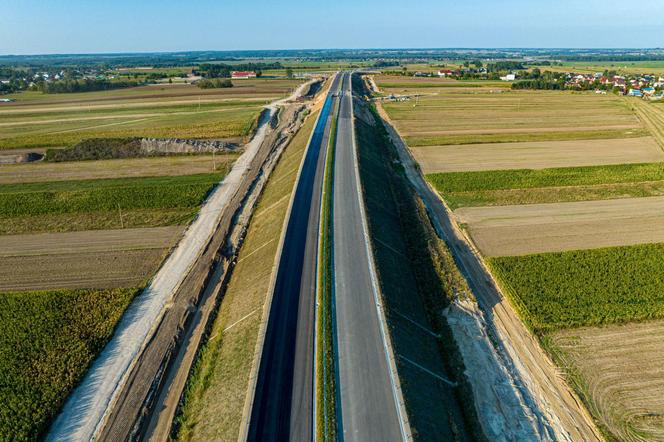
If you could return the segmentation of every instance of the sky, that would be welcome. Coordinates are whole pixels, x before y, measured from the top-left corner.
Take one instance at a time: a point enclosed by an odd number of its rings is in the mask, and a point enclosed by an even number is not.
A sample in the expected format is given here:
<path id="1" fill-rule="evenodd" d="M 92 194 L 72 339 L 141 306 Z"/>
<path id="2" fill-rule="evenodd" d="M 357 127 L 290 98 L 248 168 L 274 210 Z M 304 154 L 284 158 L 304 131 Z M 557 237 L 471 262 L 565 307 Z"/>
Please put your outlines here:
<path id="1" fill-rule="evenodd" d="M 199 50 L 358 48 L 464 48 L 473 47 L 496 48 L 643 48 L 664 47 L 664 0 L 643 0 L 636 5 L 631 2 L 614 2 L 610 0 L 351 0 L 318 1 L 288 0 L 186 0 L 0 0 L 0 54 L 92 53 L 111 52 L 150 52 Z"/>

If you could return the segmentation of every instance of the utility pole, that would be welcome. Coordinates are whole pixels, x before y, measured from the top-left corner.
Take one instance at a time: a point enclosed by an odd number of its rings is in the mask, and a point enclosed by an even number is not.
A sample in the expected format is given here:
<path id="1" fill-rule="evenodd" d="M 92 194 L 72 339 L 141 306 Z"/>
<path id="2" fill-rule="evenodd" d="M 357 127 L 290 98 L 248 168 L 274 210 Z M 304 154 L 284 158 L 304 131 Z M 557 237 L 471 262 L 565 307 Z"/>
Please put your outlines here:
<path id="1" fill-rule="evenodd" d="M 215 154 L 215 150 L 213 147 L 212 154 L 212 159 L 213 165 L 212 172 L 214 173 L 216 170 Z"/>

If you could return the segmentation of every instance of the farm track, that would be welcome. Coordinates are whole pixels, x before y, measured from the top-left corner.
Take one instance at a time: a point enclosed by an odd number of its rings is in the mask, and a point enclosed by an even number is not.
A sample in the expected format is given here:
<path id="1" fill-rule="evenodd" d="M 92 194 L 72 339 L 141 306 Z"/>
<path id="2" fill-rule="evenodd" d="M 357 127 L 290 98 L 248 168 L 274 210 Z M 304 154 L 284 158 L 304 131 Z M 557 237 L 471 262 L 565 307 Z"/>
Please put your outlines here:
<path id="1" fill-rule="evenodd" d="M 559 370 L 541 348 L 537 340 L 526 328 L 509 302 L 501 293 L 479 254 L 472 247 L 459 229 L 452 213 L 423 178 L 400 135 L 392 127 L 383 110 L 382 115 L 391 138 L 398 150 L 408 177 L 424 201 L 436 229 L 450 249 L 485 315 L 486 322 L 497 348 L 523 397 L 527 408 L 523 410 L 536 421 L 540 431 L 557 440 L 568 440 L 601 441 L 603 438 L 580 400 L 566 383 Z"/>

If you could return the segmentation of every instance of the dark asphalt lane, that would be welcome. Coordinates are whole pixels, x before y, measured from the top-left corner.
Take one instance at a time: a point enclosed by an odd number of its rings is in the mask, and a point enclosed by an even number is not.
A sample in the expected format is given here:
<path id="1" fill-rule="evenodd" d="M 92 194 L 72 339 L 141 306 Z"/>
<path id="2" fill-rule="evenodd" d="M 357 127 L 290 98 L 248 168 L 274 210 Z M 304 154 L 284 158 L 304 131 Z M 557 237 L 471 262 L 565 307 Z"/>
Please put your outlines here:
<path id="1" fill-rule="evenodd" d="M 376 302 L 368 252 L 361 211 L 362 198 L 357 173 L 357 155 L 353 141 L 352 102 L 350 74 L 345 73 L 343 83 L 336 145 L 333 205 L 334 293 L 335 300 L 338 366 L 339 402 L 338 407 L 341 411 L 341 431 L 346 442 L 357 441 L 402 441 L 400 421 L 389 369 Z"/>
<path id="2" fill-rule="evenodd" d="M 324 153 L 329 141 L 331 117 L 339 81 L 339 75 L 334 80 L 308 148 L 297 187 L 288 223 L 277 275 L 259 370 L 248 434 L 248 441 L 309 441 L 313 440 L 314 420 L 313 411 L 314 393 L 313 382 L 314 360 L 314 312 L 316 295 L 317 255 L 320 207 L 325 157 Z"/>

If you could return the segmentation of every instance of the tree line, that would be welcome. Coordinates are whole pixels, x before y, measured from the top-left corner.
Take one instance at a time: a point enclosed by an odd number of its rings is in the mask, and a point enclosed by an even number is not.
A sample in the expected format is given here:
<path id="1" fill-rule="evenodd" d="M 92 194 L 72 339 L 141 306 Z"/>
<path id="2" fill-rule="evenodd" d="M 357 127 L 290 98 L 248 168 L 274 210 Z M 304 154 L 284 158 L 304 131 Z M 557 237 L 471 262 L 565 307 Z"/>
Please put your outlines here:
<path id="1" fill-rule="evenodd" d="M 145 84 L 137 81 L 111 81 L 104 79 L 85 79 L 81 80 L 64 80 L 49 82 L 41 81 L 33 85 L 30 89 L 46 93 L 66 93 L 85 92 L 109 90 L 133 87 L 139 86 Z"/>

